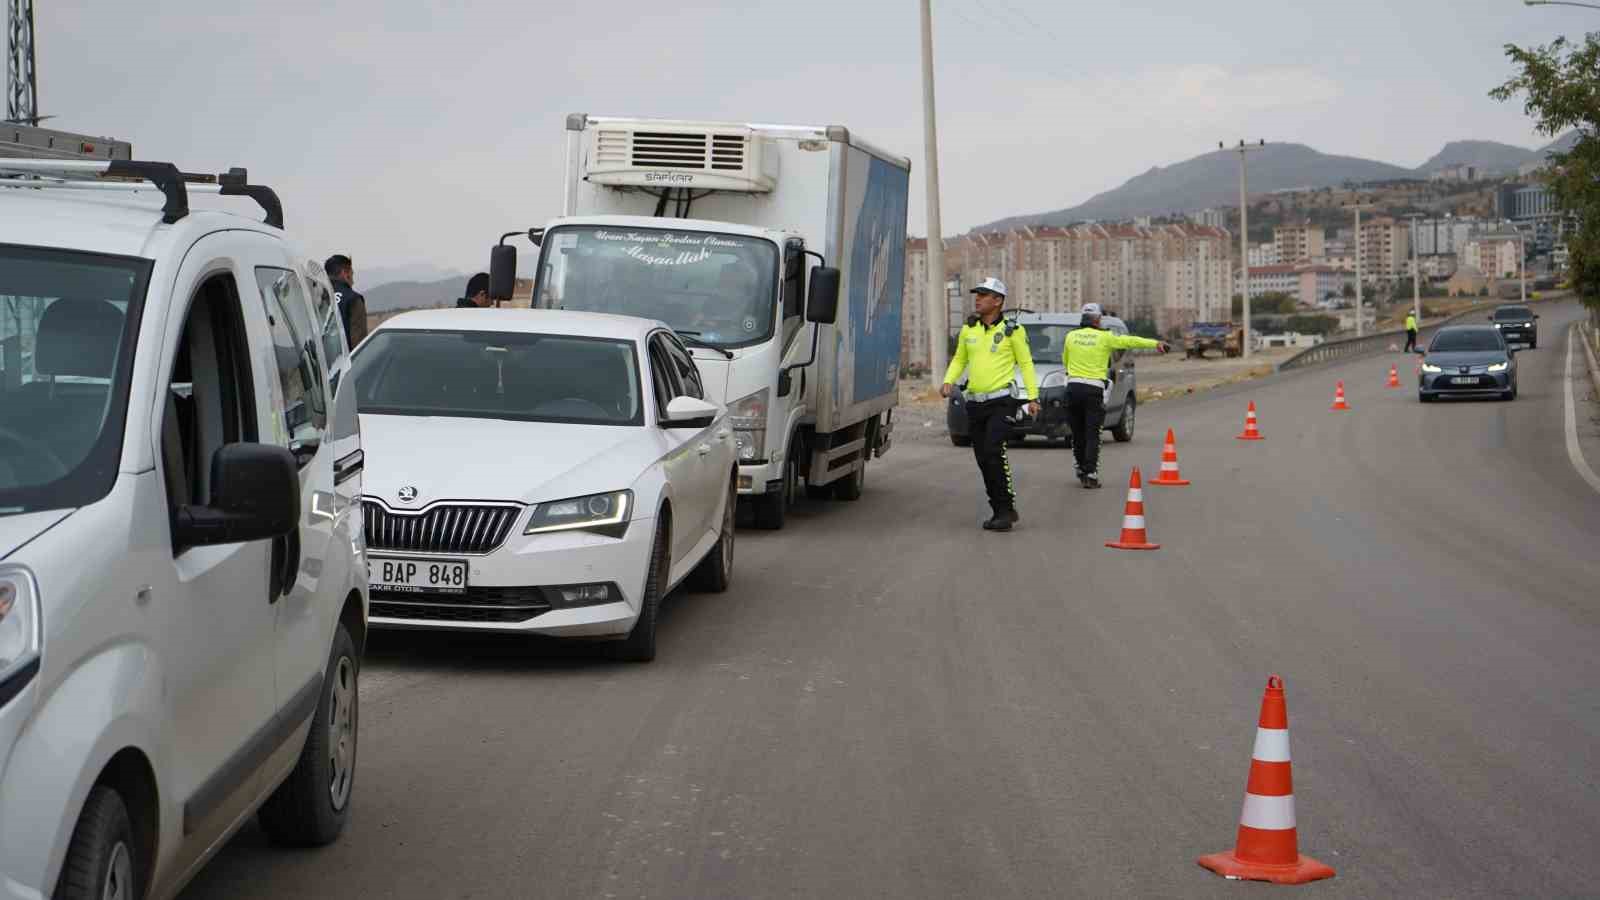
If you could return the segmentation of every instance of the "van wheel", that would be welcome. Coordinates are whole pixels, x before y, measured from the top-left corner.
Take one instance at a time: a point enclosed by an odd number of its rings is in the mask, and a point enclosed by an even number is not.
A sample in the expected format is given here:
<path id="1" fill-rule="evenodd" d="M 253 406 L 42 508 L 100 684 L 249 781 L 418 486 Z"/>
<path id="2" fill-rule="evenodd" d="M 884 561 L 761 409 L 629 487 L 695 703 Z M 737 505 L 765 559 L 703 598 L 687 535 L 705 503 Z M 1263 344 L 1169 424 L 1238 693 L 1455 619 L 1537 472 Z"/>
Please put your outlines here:
<path id="1" fill-rule="evenodd" d="M 653 540 L 639 616 L 626 639 L 613 645 L 612 654 L 615 659 L 636 662 L 650 662 L 656 657 L 656 637 L 658 617 L 669 569 L 669 549 L 666 529 L 658 524 Z"/>
<path id="2" fill-rule="evenodd" d="M 299 761 L 286 780 L 272 794 L 257 814 L 261 827 L 272 841 L 283 846 L 311 847 L 332 843 L 340 834 L 347 820 L 353 788 L 357 751 L 359 703 L 359 661 L 350 634 L 342 624 L 336 630 L 320 698 Z"/>
<path id="3" fill-rule="evenodd" d="M 1123 413 L 1118 424 L 1111 429 L 1112 436 L 1118 442 L 1126 443 L 1131 441 L 1134 436 L 1136 408 L 1136 402 L 1131 391 L 1125 403 Z"/>
<path id="4" fill-rule="evenodd" d="M 54 895 L 59 900 L 136 900 L 143 896 L 143 861 L 138 859 L 129 816 L 125 805 L 118 792 L 107 786 L 100 785 L 91 789 L 73 832 Z"/>
<path id="5" fill-rule="evenodd" d="M 716 543 L 693 571 L 690 577 L 690 586 L 693 590 L 714 593 L 726 592 L 731 582 L 735 537 L 734 507 L 737 501 L 737 488 L 735 482 L 730 482 L 725 508 L 721 521 L 719 537 Z"/>

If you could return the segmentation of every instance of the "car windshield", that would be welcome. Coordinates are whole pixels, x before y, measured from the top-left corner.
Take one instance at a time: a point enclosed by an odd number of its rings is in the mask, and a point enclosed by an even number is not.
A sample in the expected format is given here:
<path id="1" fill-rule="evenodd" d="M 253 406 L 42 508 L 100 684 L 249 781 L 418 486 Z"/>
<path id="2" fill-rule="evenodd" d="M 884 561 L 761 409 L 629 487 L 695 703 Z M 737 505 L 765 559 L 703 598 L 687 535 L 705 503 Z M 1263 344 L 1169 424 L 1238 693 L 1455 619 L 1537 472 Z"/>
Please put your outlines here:
<path id="1" fill-rule="evenodd" d="M 1439 332 L 1435 337 L 1430 347 L 1430 352 L 1473 352 L 1494 351 L 1503 349 L 1502 341 L 1496 332 L 1482 329 L 1447 329 Z"/>
<path id="2" fill-rule="evenodd" d="M 106 494 L 115 478 L 119 460 L 134 337 L 149 267 L 147 261 L 42 249 L 0 245 L 0 515 L 85 505 Z"/>
<path id="3" fill-rule="evenodd" d="M 777 247 L 767 240 L 745 236 L 648 228 L 568 227 L 555 228 L 543 237 L 537 306 L 618 314 L 660 320 L 677 331 L 717 346 L 734 348 L 759 344 L 772 336 L 777 300 Z"/>
<path id="4" fill-rule="evenodd" d="M 607 425 L 641 425 L 642 405 L 634 341 L 533 333 L 390 329 L 373 332 L 354 355 L 350 376 L 354 381 L 360 413 L 408 416 L 442 416 Z"/>
<path id="5" fill-rule="evenodd" d="M 1531 319 L 1532 315 L 1531 310 L 1525 307 L 1501 307 L 1494 312 L 1493 317 L 1495 321 L 1518 321 Z"/>
<path id="6" fill-rule="evenodd" d="M 1031 350 L 1032 359 L 1036 363 L 1054 363 L 1059 365 L 1062 359 L 1065 337 L 1078 326 L 1034 323 L 1036 324 L 1023 324 Z"/>

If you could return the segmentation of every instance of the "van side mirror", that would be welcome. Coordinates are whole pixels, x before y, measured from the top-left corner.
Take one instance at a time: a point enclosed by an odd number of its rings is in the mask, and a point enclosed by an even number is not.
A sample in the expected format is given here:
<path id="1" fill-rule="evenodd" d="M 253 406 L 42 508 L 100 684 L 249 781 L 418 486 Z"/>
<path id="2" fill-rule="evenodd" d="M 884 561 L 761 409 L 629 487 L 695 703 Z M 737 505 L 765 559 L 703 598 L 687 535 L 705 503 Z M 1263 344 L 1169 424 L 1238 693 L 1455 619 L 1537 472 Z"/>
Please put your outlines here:
<path id="1" fill-rule="evenodd" d="M 514 293 L 517 264 L 517 255 L 516 248 L 510 245 L 500 244 L 491 248 L 489 297 L 494 301 L 509 301 Z"/>
<path id="2" fill-rule="evenodd" d="M 806 319 L 810 322 L 818 324 L 832 324 L 836 322 L 840 279 L 840 272 L 837 268 L 822 266 L 814 266 L 811 270 L 806 309 Z"/>
<path id="3" fill-rule="evenodd" d="M 282 537 L 295 530 L 300 514 L 300 487 L 295 457 L 287 448 L 260 443 L 235 443 L 221 446 L 213 456 L 211 465 L 212 503 L 207 506 L 192 505 L 180 507 L 177 512 L 176 535 L 179 544 L 186 547 L 237 543 Z"/>

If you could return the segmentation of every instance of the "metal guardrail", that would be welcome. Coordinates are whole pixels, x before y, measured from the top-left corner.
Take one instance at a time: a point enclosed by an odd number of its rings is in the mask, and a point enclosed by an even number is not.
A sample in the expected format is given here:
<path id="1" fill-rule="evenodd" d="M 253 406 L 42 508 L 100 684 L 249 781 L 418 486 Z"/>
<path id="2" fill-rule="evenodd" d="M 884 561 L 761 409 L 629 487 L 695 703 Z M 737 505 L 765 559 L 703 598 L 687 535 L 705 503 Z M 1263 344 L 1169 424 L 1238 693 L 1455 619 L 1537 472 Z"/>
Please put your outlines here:
<path id="1" fill-rule="evenodd" d="M 1291 356 L 1278 365 L 1276 371 L 1282 372 L 1361 355 L 1386 351 L 1389 345 L 1404 342 L 1406 332 L 1402 328 L 1364 336 L 1328 341 Z M 1490 311 L 1508 302 L 1499 298 L 1483 303 L 1477 304 L 1443 319 L 1420 327 L 1418 331 L 1418 344 L 1424 343 L 1423 337 L 1444 326 L 1452 324 L 1467 317 Z"/>

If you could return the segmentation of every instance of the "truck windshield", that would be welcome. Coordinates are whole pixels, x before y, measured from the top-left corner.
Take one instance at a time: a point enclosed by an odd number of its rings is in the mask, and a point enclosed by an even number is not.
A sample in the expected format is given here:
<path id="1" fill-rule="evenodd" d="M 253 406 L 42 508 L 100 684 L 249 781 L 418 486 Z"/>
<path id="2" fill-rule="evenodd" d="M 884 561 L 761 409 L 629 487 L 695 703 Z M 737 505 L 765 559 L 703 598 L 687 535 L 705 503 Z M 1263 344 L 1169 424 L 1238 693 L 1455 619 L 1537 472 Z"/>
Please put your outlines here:
<path id="1" fill-rule="evenodd" d="M 104 496 L 114 482 L 119 463 L 133 348 L 149 267 L 148 261 L 0 244 L 0 515 L 83 506 Z"/>
<path id="2" fill-rule="evenodd" d="M 667 229 L 566 226 L 551 230 L 543 238 L 537 306 L 625 315 L 660 320 L 679 332 L 720 347 L 737 348 L 761 343 L 772 337 L 777 299 L 777 248 L 771 241 L 747 236 Z"/>

